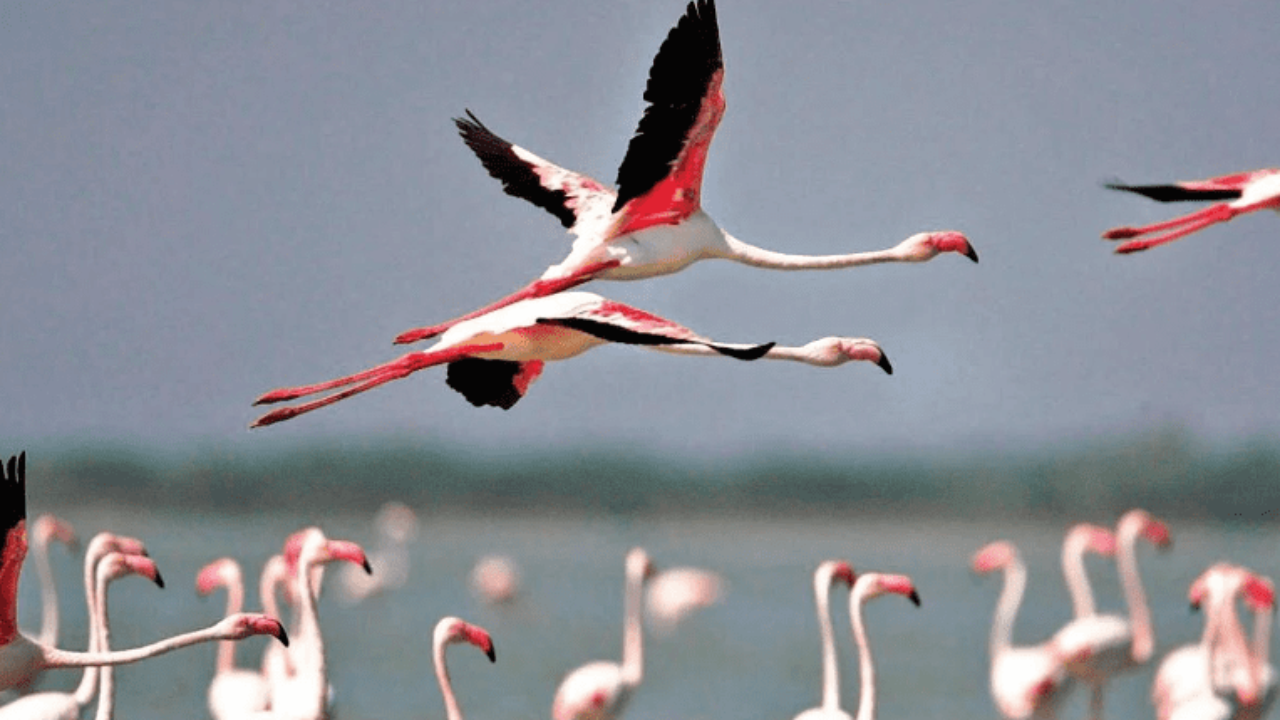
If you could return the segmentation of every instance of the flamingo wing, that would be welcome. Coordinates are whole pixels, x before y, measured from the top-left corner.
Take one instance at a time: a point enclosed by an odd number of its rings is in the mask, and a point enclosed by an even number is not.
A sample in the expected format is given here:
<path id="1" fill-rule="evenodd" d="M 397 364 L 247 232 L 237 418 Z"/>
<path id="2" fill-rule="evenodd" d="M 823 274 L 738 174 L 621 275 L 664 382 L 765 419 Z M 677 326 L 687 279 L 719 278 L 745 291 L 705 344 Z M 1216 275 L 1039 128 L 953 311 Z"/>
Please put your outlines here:
<path id="1" fill-rule="evenodd" d="M 1257 179 L 1278 172 L 1274 169 L 1263 169 L 1220 176 L 1202 180 L 1182 181 L 1166 184 L 1140 185 L 1128 185 L 1118 181 L 1105 183 L 1106 188 L 1136 193 L 1160 202 L 1227 200 L 1237 199 L 1241 197 L 1246 186 Z"/>
<path id="2" fill-rule="evenodd" d="M 762 357 L 773 347 L 774 343 L 751 345 L 719 343 L 699 335 L 690 329 L 666 319 L 618 302 L 603 299 L 599 302 L 579 307 L 561 316 L 538 318 L 537 323 L 571 328 L 610 342 L 650 346 L 681 344 L 699 344 L 730 357 L 745 360 L 753 360 Z"/>
<path id="3" fill-rule="evenodd" d="M 610 239 L 655 225 L 678 223 L 697 210 L 704 166 L 709 145 L 726 108 L 722 85 L 724 70 L 714 0 L 697 0 L 688 4 L 686 13 L 667 36 L 653 62 L 643 99 L 648 103 L 618 171 L 618 193 L 612 212 L 622 213 L 613 226 Z"/>
<path id="4" fill-rule="evenodd" d="M 467 117 L 453 119 L 463 140 L 476 155 L 490 175 L 502 182 L 505 193 L 525 200 L 550 212 L 567 228 L 572 230 L 582 216 L 597 210 L 606 218 L 615 195 L 613 191 L 592 178 L 560 167 L 498 136 L 488 129 L 471 111 L 466 110 Z"/>
<path id="5" fill-rule="evenodd" d="M 27 553 L 25 477 L 25 451 L 8 459 L 7 470 L 0 464 L 0 645 L 8 644 L 18 635 L 17 618 L 17 594 L 22 566 Z"/>
<path id="6" fill-rule="evenodd" d="M 474 406 L 479 407 L 487 405 L 509 409 L 524 396 L 528 388 L 541 373 L 544 365 L 543 361 L 537 360 L 524 362 L 473 358 L 465 358 L 448 364 L 446 379 L 447 385 L 460 393 Z"/>

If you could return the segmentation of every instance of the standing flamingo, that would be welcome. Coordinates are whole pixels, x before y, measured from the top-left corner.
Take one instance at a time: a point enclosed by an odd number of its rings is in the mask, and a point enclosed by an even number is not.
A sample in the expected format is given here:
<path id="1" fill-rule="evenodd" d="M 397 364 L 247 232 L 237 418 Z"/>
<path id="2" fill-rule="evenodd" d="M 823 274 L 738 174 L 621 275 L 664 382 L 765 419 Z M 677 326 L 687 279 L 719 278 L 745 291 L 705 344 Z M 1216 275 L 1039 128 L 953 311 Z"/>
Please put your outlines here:
<path id="1" fill-rule="evenodd" d="M 418 519 L 413 510 L 401 502 L 386 502 L 375 515 L 373 524 L 378 537 L 378 546 L 369 556 L 370 565 L 377 568 L 375 575 L 368 575 L 355 565 L 343 565 L 338 573 L 343 599 L 350 604 L 355 604 L 386 591 L 401 587 L 408 580 L 409 564 L 409 545 L 417 537 Z"/>
<path id="2" fill-rule="evenodd" d="M 73 526 L 69 522 L 47 513 L 38 516 L 32 525 L 32 541 L 33 559 L 40 582 L 42 605 L 41 628 L 37 637 L 38 641 L 46 645 L 56 646 L 59 634 L 59 618 L 58 596 L 49 556 L 49 542 L 54 541 L 61 543 L 74 553 L 78 550 L 78 539 Z"/>
<path id="3" fill-rule="evenodd" d="M 850 613 L 854 637 L 859 653 L 860 677 L 860 699 L 856 720 L 876 720 L 876 692 L 875 669 L 862 615 L 862 606 L 869 600 L 887 593 L 898 594 L 908 598 L 916 607 L 920 606 L 920 599 L 913 582 L 908 576 L 870 572 L 859 576 L 850 594 Z"/>
<path id="4" fill-rule="evenodd" d="M 455 696 L 446 664 L 445 649 L 447 645 L 463 642 L 469 643 L 482 650 L 491 662 L 496 662 L 496 657 L 492 640 L 488 632 L 482 628 L 465 622 L 455 617 L 444 617 L 436 624 L 433 634 L 433 660 L 446 711 L 447 720 L 463 720 L 463 716 Z"/>
<path id="5" fill-rule="evenodd" d="M 1015 647 L 1012 643 L 1013 626 L 1025 590 L 1026 569 L 1015 546 L 1007 541 L 995 541 L 978 550 L 972 561 L 973 570 L 982 575 L 999 569 L 1004 571 L 1004 585 L 997 604 L 989 640 L 990 668 L 990 689 L 998 710 L 1009 720 L 1023 720 L 1027 718 L 1055 718 L 1058 706 L 1071 686 L 1071 679 L 1065 669 L 1063 656 L 1052 640 L 1037 645 Z"/>
<path id="6" fill-rule="evenodd" d="M 1250 708 L 1246 716 L 1252 720 L 1265 717 L 1269 713 L 1277 698 L 1279 682 L 1276 667 L 1269 662 L 1273 618 L 1276 611 L 1275 587 L 1272 579 L 1262 576 L 1255 576 L 1255 580 L 1261 587 L 1251 588 L 1252 592 L 1246 594 L 1245 601 L 1255 616 L 1251 649 L 1252 664 L 1256 671 L 1261 697 L 1254 708 Z"/>
<path id="7" fill-rule="evenodd" d="M 475 406 L 490 405 L 509 410 L 541 373 L 544 362 L 569 358 L 608 342 L 641 345 L 672 353 L 692 355 L 724 355 L 745 360 L 764 358 L 798 361 L 820 366 L 836 366 L 852 360 L 873 361 L 889 374 L 893 367 L 874 340 L 830 337 L 799 347 L 724 344 L 709 340 L 678 324 L 640 310 L 587 292 L 567 292 L 547 297 L 528 299 L 452 326 L 430 350 L 407 353 L 400 358 L 353 375 L 313 385 L 275 390 L 260 397 L 254 404 L 276 403 L 348 385 L 352 387 L 297 406 L 276 409 L 253 422 L 250 427 L 270 425 L 303 414 L 435 365 L 447 364 L 447 383 Z"/>
<path id="8" fill-rule="evenodd" d="M 1179 647 L 1168 653 L 1158 666 L 1151 693 L 1158 720 L 1221 720 L 1242 717 L 1241 709 L 1258 706 L 1260 690 L 1235 607 L 1236 600 L 1243 591 L 1248 598 L 1271 590 L 1245 568 L 1227 563 L 1217 563 L 1207 568 L 1192 584 L 1189 593 L 1192 609 L 1204 609 L 1205 626 L 1199 643 Z"/>
<path id="9" fill-rule="evenodd" d="M 225 640 L 218 643 L 214 675 L 207 692 L 207 704 L 214 720 L 229 720 L 267 709 L 270 698 L 266 677 L 259 671 L 237 667 L 235 662 L 236 642 Z M 221 586 L 227 590 L 226 615 L 242 612 L 244 605 L 244 586 L 241 566 L 234 558 L 224 557 L 208 563 L 197 573 L 196 590 L 199 595 L 208 595 Z"/>
<path id="10" fill-rule="evenodd" d="M 99 667 L 90 666 L 85 668 L 81 681 L 74 692 L 42 692 L 28 695 L 0 708 L 0 720 L 78 720 L 80 714 L 98 692 Z M 106 553 L 100 562 L 94 563 L 95 580 L 86 591 L 91 600 L 89 610 L 89 650 L 98 652 L 108 649 L 102 639 L 103 626 L 107 623 L 104 598 L 107 584 L 129 574 L 141 575 L 163 588 L 163 582 L 153 561 L 143 556 L 113 552 Z"/>
<path id="11" fill-rule="evenodd" d="M 843 255 L 815 256 L 789 255 L 752 246 L 725 233 L 701 208 L 701 185 L 708 149 L 726 108 L 722 87 L 724 68 L 714 1 L 689 2 L 686 12 L 666 38 L 652 64 L 644 97 L 648 104 L 617 173 L 617 192 L 589 177 L 561 168 L 493 134 L 468 110 L 466 119 L 454 120 L 464 140 L 506 192 L 549 211 L 577 238 L 567 258 L 519 291 L 476 312 L 439 325 L 407 331 L 396 338 L 397 343 L 415 342 L 439 334 L 454 324 L 523 299 L 550 295 L 595 279 L 634 280 L 674 273 L 703 258 L 721 258 L 759 267 L 788 270 L 840 268 L 887 262 L 924 262 L 943 252 L 957 252 L 977 262 L 977 255 L 963 234 L 953 231 L 918 233 L 891 249 Z"/>
<path id="12" fill-rule="evenodd" d="M 827 560 L 820 563 L 813 576 L 813 587 L 821 642 L 822 680 L 821 703 L 818 707 L 807 709 L 796 716 L 795 720 L 852 720 L 851 716 L 840 707 L 839 676 L 830 609 L 830 594 L 835 581 L 839 580 L 852 589 L 856 578 L 854 570 L 848 562 L 840 560 Z"/>
<path id="13" fill-rule="evenodd" d="M 1125 226 L 1109 229 L 1101 237 L 1111 240 L 1129 240 L 1117 247 L 1115 252 L 1123 254 L 1140 251 L 1176 240 L 1213 224 L 1228 221 L 1239 215 L 1259 210 L 1270 209 L 1280 212 L 1280 168 L 1269 168 L 1200 180 L 1151 185 L 1128 185 L 1116 182 L 1106 184 L 1107 188 L 1136 193 L 1160 202 L 1224 200 L 1201 210 L 1168 221 L 1137 227 Z M 1143 239 L 1128 239 L 1168 230 L 1168 232 Z"/>
<path id="14" fill-rule="evenodd" d="M 272 688 L 271 717 L 315 719 L 326 717 L 329 694 L 327 663 L 317 610 L 317 585 L 312 571 L 327 563 L 342 561 L 357 563 L 371 574 L 372 570 L 361 546 L 348 541 L 329 540 L 318 527 L 309 527 L 291 536 L 285 547 L 286 564 L 293 565 L 292 577 L 297 604 L 295 641 L 288 652 L 292 672 L 280 688 Z"/>
<path id="15" fill-rule="evenodd" d="M 645 613 L 650 627 L 661 634 L 668 634 L 675 630 L 682 620 L 698 609 L 707 607 L 721 601 L 725 592 L 726 582 L 718 573 L 694 567 L 676 567 L 659 572 L 648 582 L 645 601 Z"/>
<path id="16" fill-rule="evenodd" d="M 275 554 L 265 562 L 260 577 L 259 596 L 265 613 L 273 617 L 282 618 L 277 600 L 277 589 L 288 584 L 288 569 L 283 554 Z M 278 644 L 268 644 L 264 650 L 261 663 L 261 673 L 267 682 L 270 699 L 278 687 L 282 687 L 287 677 L 291 674 L 286 649 Z"/>
<path id="17" fill-rule="evenodd" d="M 1096 611 L 1092 590 L 1084 566 L 1084 553 L 1088 551 L 1107 557 L 1113 557 L 1116 552 L 1116 541 L 1110 530 L 1088 523 L 1081 523 L 1070 528 L 1064 540 L 1062 552 L 1062 562 L 1064 577 L 1072 603 L 1074 619 L 1094 615 Z"/>
<path id="18" fill-rule="evenodd" d="M 597 661 L 581 666 L 567 675 L 561 682 L 555 693 L 551 712 L 552 720 L 614 720 L 621 716 L 630 697 L 643 679 L 643 630 L 641 621 L 644 585 L 654 572 L 653 565 L 647 553 L 641 548 L 633 548 L 625 558 L 624 632 L 622 662 Z"/>
<path id="19" fill-rule="evenodd" d="M 1116 530 L 1117 564 L 1129 614 L 1128 618 L 1113 614 L 1096 614 L 1074 619 L 1055 634 L 1054 641 L 1064 656 L 1072 659 L 1067 664 L 1067 671 L 1091 686 L 1090 718 L 1101 719 L 1104 686 L 1113 677 L 1146 664 L 1153 654 L 1155 641 L 1148 605 L 1136 564 L 1136 541 L 1141 536 L 1162 551 L 1171 545 L 1170 533 L 1166 524 L 1142 510 L 1134 509 L 1122 516 Z"/>

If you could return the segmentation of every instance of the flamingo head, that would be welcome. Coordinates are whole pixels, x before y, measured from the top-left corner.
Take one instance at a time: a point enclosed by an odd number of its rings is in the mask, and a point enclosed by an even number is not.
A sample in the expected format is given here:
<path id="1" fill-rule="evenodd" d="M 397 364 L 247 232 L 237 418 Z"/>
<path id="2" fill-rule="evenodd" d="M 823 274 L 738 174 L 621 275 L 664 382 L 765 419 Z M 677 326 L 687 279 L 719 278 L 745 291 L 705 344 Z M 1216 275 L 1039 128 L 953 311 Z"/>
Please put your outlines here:
<path id="1" fill-rule="evenodd" d="M 238 563 L 232 558 L 224 557 L 211 562 L 206 565 L 198 572 L 196 580 L 196 592 L 202 596 L 208 595 L 218 588 L 239 582 L 240 570 Z"/>
<path id="2" fill-rule="evenodd" d="M 438 622 L 434 631 L 434 643 L 437 648 L 444 645 L 464 642 L 479 648 L 493 662 L 497 661 L 492 639 L 489 633 L 480 627 L 466 622 L 456 617 L 445 617 Z"/>
<path id="3" fill-rule="evenodd" d="M 1117 550 L 1117 543 L 1114 535 L 1109 529 L 1096 525 L 1086 524 L 1082 526 L 1086 535 L 1086 548 L 1091 552 L 1107 557 L 1113 557 Z"/>
<path id="4" fill-rule="evenodd" d="M 954 252 L 969 258 L 973 263 L 978 263 L 978 255 L 964 234 L 960 232 L 948 230 L 918 233 L 901 242 L 895 249 L 896 254 L 903 260 L 909 262 L 925 262 L 944 252 Z"/>
<path id="5" fill-rule="evenodd" d="M 1245 602 L 1255 613 L 1268 612 L 1274 611 L 1276 606 L 1275 599 L 1275 588 L 1273 582 L 1268 578 L 1256 575 L 1251 573 L 1244 586 L 1244 596 Z"/>
<path id="6" fill-rule="evenodd" d="M 238 640 L 257 635 L 270 635 L 274 637 L 287 647 L 290 642 L 282 623 L 278 620 L 267 615 L 259 613 L 236 613 L 226 617 L 216 625 L 218 637 L 225 639 Z"/>
<path id="7" fill-rule="evenodd" d="M 1012 544 L 1006 541 L 995 541 L 979 549 L 972 558 L 972 568 L 975 573 L 984 574 L 1007 567 L 1017 559 L 1017 550 Z"/>
<path id="8" fill-rule="evenodd" d="M 800 350 L 806 362 L 813 365 L 827 367 L 838 366 L 850 361 L 866 361 L 873 362 L 888 374 L 893 374 L 893 368 L 887 356 L 876 341 L 864 338 L 828 337 L 807 343 Z"/>
<path id="9" fill-rule="evenodd" d="M 853 568 L 848 562 L 841 560 L 827 561 L 830 565 L 830 577 L 832 582 L 839 580 L 845 583 L 848 587 L 852 588 L 856 581 L 857 577 Z"/>
<path id="10" fill-rule="evenodd" d="M 907 598 L 918 607 L 921 603 L 918 593 L 911 578 L 905 575 L 877 573 L 865 573 L 858 581 L 855 593 L 862 592 L 867 599 L 886 594 L 898 594 Z"/>
<path id="11" fill-rule="evenodd" d="M 632 577 L 640 579 L 642 581 L 646 581 L 653 577 L 655 573 L 655 568 L 650 557 L 644 549 L 638 547 L 631 549 L 626 557 L 625 564 L 626 575 L 630 578 Z"/>
<path id="12" fill-rule="evenodd" d="M 1135 509 L 1129 511 L 1122 516 L 1117 527 L 1117 536 L 1122 539 L 1128 537 L 1143 537 L 1161 550 L 1166 550 L 1172 546 L 1172 539 L 1167 524 L 1141 509 Z"/>
<path id="13" fill-rule="evenodd" d="M 116 552 L 110 552 L 99 563 L 98 572 L 99 576 L 108 580 L 112 580 L 132 574 L 149 579 L 159 587 L 164 588 L 163 580 L 154 561 L 147 557 Z"/>
<path id="14" fill-rule="evenodd" d="M 73 526 L 68 522 L 49 514 L 43 514 L 34 521 L 32 528 L 33 534 L 44 542 L 55 540 L 72 549 L 78 551 L 79 539 Z"/>

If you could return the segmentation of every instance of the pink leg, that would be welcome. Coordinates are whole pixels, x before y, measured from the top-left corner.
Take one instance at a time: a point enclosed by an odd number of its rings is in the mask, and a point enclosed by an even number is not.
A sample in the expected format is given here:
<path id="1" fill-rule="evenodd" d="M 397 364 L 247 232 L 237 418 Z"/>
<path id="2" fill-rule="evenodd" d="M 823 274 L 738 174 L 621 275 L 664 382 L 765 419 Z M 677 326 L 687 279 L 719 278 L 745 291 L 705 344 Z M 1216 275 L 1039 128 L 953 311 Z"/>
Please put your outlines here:
<path id="1" fill-rule="evenodd" d="M 1101 235 L 1105 239 L 1116 240 L 1132 238 L 1137 236 L 1169 229 L 1192 223 L 1197 223 L 1206 218 L 1213 218 L 1209 223 L 1199 224 L 1198 227 L 1230 219 L 1236 213 L 1229 205 L 1222 203 L 1207 207 L 1192 213 L 1167 221 L 1139 227 L 1119 227 L 1108 230 Z"/>
<path id="2" fill-rule="evenodd" d="M 326 390 L 355 384 L 350 388 L 301 405 L 277 409 L 254 421 L 251 428 L 273 424 L 328 405 L 429 367 L 452 362 L 477 353 L 501 350 L 503 346 L 500 342 L 483 345 L 468 345 L 437 351 L 422 351 L 409 353 L 397 359 L 362 372 L 327 382 L 296 388 L 287 388 L 273 391 L 262 396 L 254 405 L 283 401 Z"/>
<path id="3" fill-rule="evenodd" d="M 441 324 L 406 331 L 395 337 L 394 344 L 407 344 L 430 338 L 438 335 L 454 325 L 466 320 L 472 319 L 525 299 L 543 297 L 569 289 L 590 281 L 600 272 L 617 267 L 622 263 L 618 260 L 609 260 L 585 266 L 567 277 L 548 280 L 536 280 L 515 293 L 470 313 Z"/>
<path id="4" fill-rule="evenodd" d="M 1119 254 L 1127 254 L 1144 250 L 1173 241 L 1214 224 L 1230 220 L 1236 213 L 1233 209 L 1224 205 L 1214 207 L 1221 209 L 1217 215 L 1202 217 L 1182 228 L 1163 234 L 1139 240 L 1133 240 L 1122 244 L 1116 248 L 1115 252 Z"/>

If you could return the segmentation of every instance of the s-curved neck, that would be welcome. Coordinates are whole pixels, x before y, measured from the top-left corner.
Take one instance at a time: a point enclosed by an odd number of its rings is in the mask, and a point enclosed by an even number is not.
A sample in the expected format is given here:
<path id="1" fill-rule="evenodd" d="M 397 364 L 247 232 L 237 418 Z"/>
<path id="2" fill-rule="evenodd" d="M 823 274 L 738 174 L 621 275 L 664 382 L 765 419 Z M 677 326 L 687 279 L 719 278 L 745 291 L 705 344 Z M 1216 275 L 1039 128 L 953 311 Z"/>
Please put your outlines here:
<path id="1" fill-rule="evenodd" d="M 1095 602 L 1084 564 L 1083 556 L 1089 542 L 1088 533 L 1072 531 L 1064 542 L 1062 550 L 1062 566 L 1065 580 L 1073 607 L 1073 616 L 1077 619 L 1096 614 Z"/>
<path id="2" fill-rule="evenodd" d="M 862 608 L 866 598 L 867 583 L 858 583 L 851 594 L 850 611 L 854 637 L 858 650 L 860 674 L 860 700 L 855 720 L 874 720 L 876 713 L 876 688 L 874 664 L 863 621 Z"/>
<path id="3" fill-rule="evenodd" d="M 110 646 L 109 624 L 108 619 L 107 586 L 110 580 L 103 568 L 99 567 L 97 571 L 96 595 L 97 645 L 95 649 L 100 652 L 109 652 Z M 114 696 L 114 674 L 111 667 L 105 665 L 97 670 L 100 675 L 97 707 L 94 720 L 111 720 L 113 716 Z M 87 706 L 88 699 L 79 706 Z"/>
<path id="4" fill-rule="evenodd" d="M 225 571 L 224 583 L 227 593 L 225 616 L 240 613 L 243 609 L 245 593 L 241 568 L 234 560 L 228 559 Z M 225 639 L 219 641 L 215 666 L 216 673 L 224 673 L 233 670 L 235 666 L 235 655 L 237 644 L 235 640 Z"/>
<path id="5" fill-rule="evenodd" d="M 822 678 L 822 696 L 821 707 L 825 710 L 837 710 L 840 706 L 838 669 L 830 609 L 830 593 L 833 582 L 834 566 L 829 563 L 825 563 L 815 572 L 813 586 L 821 640 Z"/>
<path id="6" fill-rule="evenodd" d="M 1003 589 L 997 603 L 989 640 L 989 649 L 992 660 L 998 655 L 1012 647 L 1012 629 L 1024 594 L 1026 582 L 1026 567 L 1016 555 L 1006 565 L 1004 572 L 1005 576 Z"/>
<path id="7" fill-rule="evenodd" d="M 433 657 L 435 672 L 441 691 L 445 707 L 447 720 L 463 720 L 463 716 L 452 687 L 449 673 L 447 668 L 445 650 L 448 642 L 443 642 L 437 637 L 433 643 Z"/>
<path id="8" fill-rule="evenodd" d="M 744 264 L 757 267 L 782 270 L 836 269 L 899 261 L 903 260 L 892 248 L 874 251 L 835 255 L 795 255 L 764 249 L 739 240 L 725 232 L 724 236 L 725 246 L 722 257 Z"/>
<path id="9" fill-rule="evenodd" d="M 40 646 L 41 658 L 43 667 L 58 668 L 85 667 L 93 665 L 110 666 L 129 664 L 167 653 L 187 646 L 220 639 L 228 635 L 223 629 L 215 625 L 198 630 L 173 636 L 148 645 L 121 651 L 110 651 L 103 649 L 98 651 L 78 652 Z"/>
<path id="10" fill-rule="evenodd" d="M 42 532 L 36 532 L 33 542 L 36 568 L 41 590 L 42 609 L 41 616 L 41 627 L 37 640 L 46 645 L 56 645 L 59 632 L 59 612 L 56 585 L 49 557 L 49 537 Z"/>
<path id="11" fill-rule="evenodd" d="M 623 682 L 631 687 L 638 686 L 643 678 L 644 653 L 642 623 L 643 586 L 644 578 L 642 573 L 633 572 L 628 567 L 624 603 L 624 631 L 621 673 Z"/>
<path id="12" fill-rule="evenodd" d="M 1136 564 L 1136 540 L 1142 528 L 1133 522 L 1122 526 L 1117 534 L 1117 562 L 1124 595 L 1129 612 L 1129 619 L 1132 630 L 1131 660 L 1139 664 L 1147 662 L 1154 652 L 1154 634 L 1146 596 Z"/>

